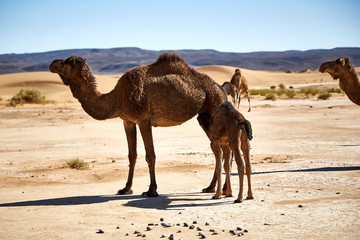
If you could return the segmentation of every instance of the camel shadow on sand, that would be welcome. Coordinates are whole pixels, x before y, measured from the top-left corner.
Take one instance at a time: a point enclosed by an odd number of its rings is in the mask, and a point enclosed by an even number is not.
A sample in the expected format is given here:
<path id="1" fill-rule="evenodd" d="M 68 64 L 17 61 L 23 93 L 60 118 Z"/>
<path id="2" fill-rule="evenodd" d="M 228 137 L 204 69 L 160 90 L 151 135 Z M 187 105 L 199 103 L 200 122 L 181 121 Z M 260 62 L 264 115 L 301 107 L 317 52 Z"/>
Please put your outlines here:
<path id="1" fill-rule="evenodd" d="M 277 170 L 269 171 L 257 172 L 253 172 L 252 175 L 265 174 L 276 173 L 280 173 L 305 172 L 329 172 L 348 171 L 353 171 L 360 170 L 360 166 L 345 166 L 343 167 L 328 167 L 314 168 L 304 169 L 286 170 Z M 237 175 L 237 173 L 234 173 L 234 175 Z"/>
<path id="2" fill-rule="evenodd" d="M 146 198 L 139 195 L 104 195 L 82 196 L 75 196 L 59 198 L 54 198 L 38 200 L 7 203 L 0 204 L 0 208 L 5 207 L 19 207 L 42 206 L 68 206 L 83 205 L 96 204 L 114 201 L 118 201 L 123 202 L 122 205 L 128 207 L 142 208 L 147 209 L 170 210 L 183 210 L 190 207 L 209 206 L 216 206 L 226 204 L 228 204 L 234 200 L 224 198 L 220 200 L 215 200 L 211 199 L 212 194 L 196 193 L 178 193 L 176 194 L 166 194 L 153 198 Z"/>

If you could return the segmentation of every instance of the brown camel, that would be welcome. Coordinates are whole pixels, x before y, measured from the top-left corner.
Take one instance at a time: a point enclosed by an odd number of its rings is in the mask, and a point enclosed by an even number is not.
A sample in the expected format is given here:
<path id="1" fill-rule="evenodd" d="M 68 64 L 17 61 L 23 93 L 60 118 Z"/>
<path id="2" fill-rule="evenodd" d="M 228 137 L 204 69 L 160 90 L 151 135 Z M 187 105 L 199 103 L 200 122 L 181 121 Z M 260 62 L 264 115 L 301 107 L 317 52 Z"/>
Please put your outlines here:
<path id="1" fill-rule="evenodd" d="M 234 105 L 236 105 L 236 98 L 237 92 L 234 86 L 230 82 L 226 81 L 221 85 L 223 86 L 221 86 L 226 94 L 226 95 L 230 95 L 232 97 Z"/>
<path id="2" fill-rule="evenodd" d="M 74 97 L 78 99 L 84 109 L 89 115 L 98 120 L 120 117 L 123 121 L 128 143 L 129 172 L 127 182 L 124 188 L 119 190 L 118 194 L 132 193 L 131 189 L 135 165 L 137 157 L 136 142 L 136 125 L 138 125 L 143 139 L 150 176 L 150 183 L 149 190 L 143 193 L 143 196 L 158 197 L 155 175 L 155 153 L 153 144 L 152 127 L 167 127 L 181 124 L 198 114 L 198 120 L 204 131 L 208 134 L 209 119 L 217 110 L 218 105 L 224 102 L 224 94 L 220 86 L 208 76 L 200 73 L 189 67 L 183 59 L 175 54 L 164 53 L 160 55 L 157 61 L 152 64 L 131 69 L 122 76 L 113 90 L 105 95 L 96 90 L 96 80 L 90 68 L 86 63 L 84 58 L 73 56 L 66 59 L 56 59 L 49 66 L 50 71 L 59 74 L 64 84 L 69 86 Z M 209 191 L 214 190 L 209 187 Z"/>
<path id="3" fill-rule="evenodd" d="M 238 109 L 240 104 L 241 99 L 241 95 L 244 93 L 248 100 L 249 106 L 248 112 L 250 112 L 251 111 L 250 102 L 249 92 L 248 85 L 246 78 L 243 76 L 242 75 L 240 69 L 236 69 L 234 74 L 230 82 L 234 85 L 237 91 Z"/>
<path id="4" fill-rule="evenodd" d="M 348 58 L 339 58 L 333 61 L 326 62 L 321 65 L 319 70 L 323 73 L 326 72 L 330 74 L 335 80 L 339 79 L 339 86 L 346 94 L 351 101 L 360 106 L 360 82 L 358 76 L 354 67 L 350 62 Z"/>
<path id="5" fill-rule="evenodd" d="M 251 170 L 249 148 L 250 150 L 249 142 L 252 138 L 252 131 L 250 122 L 245 119 L 244 116 L 235 109 L 230 102 L 225 102 L 219 106 L 218 111 L 214 114 L 210 120 L 209 129 L 209 137 L 211 141 L 211 148 L 214 153 L 216 160 L 216 164 L 215 173 L 217 177 L 217 187 L 216 194 L 212 197 L 215 199 L 221 198 L 221 166 L 222 162 L 221 153 L 223 154 L 224 164 L 224 168 L 226 175 L 226 184 L 225 196 L 232 196 L 232 193 L 230 181 L 230 149 L 234 154 L 238 169 L 239 181 L 239 193 L 235 203 L 242 202 L 243 198 L 244 163 L 241 157 L 239 146 L 239 139 L 241 142 L 241 149 L 244 155 L 248 185 L 248 192 L 247 199 L 253 199 L 253 196 L 251 188 Z"/>

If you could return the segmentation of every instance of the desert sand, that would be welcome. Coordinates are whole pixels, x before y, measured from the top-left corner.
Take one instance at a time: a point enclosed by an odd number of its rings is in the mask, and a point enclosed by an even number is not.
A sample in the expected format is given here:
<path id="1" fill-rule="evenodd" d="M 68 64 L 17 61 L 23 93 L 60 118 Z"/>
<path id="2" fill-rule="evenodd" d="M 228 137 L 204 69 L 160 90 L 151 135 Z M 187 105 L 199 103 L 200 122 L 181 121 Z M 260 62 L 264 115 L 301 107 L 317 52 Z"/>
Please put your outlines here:
<path id="1" fill-rule="evenodd" d="M 241 103 L 240 110 L 252 124 L 254 138 L 251 142 L 252 177 L 254 200 L 246 200 L 239 204 L 234 204 L 234 197 L 211 200 L 212 194 L 201 193 L 202 188 L 207 187 L 212 177 L 215 161 L 205 134 L 199 126 L 195 118 L 179 126 L 153 129 L 157 162 L 156 169 L 159 198 L 142 198 L 141 193 L 148 189 L 149 177 L 142 140 L 138 134 L 138 158 L 135 174 L 132 195 L 118 196 L 114 194 L 126 183 L 128 167 L 126 139 L 121 119 L 97 121 L 87 115 L 57 75 L 45 72 L 0 75 L 0 187 L 0 239 L 168 239 L 172 233 L 175 239 L 200 239 L 198 226 L 208 239 L 238 239 L 228 231 L 243 232 L 243 239 L 360 239 L 360 107 L 355 105 L 343 94 L 338 94 L 325 101 L 315 98 L 268 101 L 259 96 L 251 96 L 252 111 L 248 113 L 246 100 Z M 258 71 L 241 69 L 251 88 L 262 88 L 281 83 L 295 88 L 320 85 L 336 87 L 337 83 L 327 74 L 322 74 L 317 71 L 306 73 L 289 73 Z M 43 105 L 6 106 L 6 101 L 21 89 L 38 87 L 51 102 Z M 219 83 L 230 80 L 235 68 L 224 66 L 203 66 L 196 69 L 209 75 Z M 97 76 L 99 90 L 106 93 L 113 88 L 120 76 Z M 77 170 L 66 167 L 66 161 L 78 158 L 89 164 L 89 170 Z M 234 196 L 238 193 L 238 177 L 233 165 L 232 183 Z M 194 225 L 195 229 L 184 228 L 184 224 Z M 137 230 L 147 237 L 133 234 Z M 97 233 L 101 228 L 105 233 Z M 217 236 L 210 229 L 218 232 Z"/>

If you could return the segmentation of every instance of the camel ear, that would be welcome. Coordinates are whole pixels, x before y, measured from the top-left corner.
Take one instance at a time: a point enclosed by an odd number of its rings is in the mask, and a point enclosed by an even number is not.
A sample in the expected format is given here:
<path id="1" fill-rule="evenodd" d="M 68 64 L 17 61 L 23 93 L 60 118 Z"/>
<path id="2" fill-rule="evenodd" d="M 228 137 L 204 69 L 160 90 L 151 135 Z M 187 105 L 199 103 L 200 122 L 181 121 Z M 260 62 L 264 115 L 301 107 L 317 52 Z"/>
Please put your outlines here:
<path id="1" fill-rule="evenodd" d="M 339 58 L 337 61 L 337 63 L 343 65 L 344 67 L 345 63 L 345 59 L 343 58 Z"/>

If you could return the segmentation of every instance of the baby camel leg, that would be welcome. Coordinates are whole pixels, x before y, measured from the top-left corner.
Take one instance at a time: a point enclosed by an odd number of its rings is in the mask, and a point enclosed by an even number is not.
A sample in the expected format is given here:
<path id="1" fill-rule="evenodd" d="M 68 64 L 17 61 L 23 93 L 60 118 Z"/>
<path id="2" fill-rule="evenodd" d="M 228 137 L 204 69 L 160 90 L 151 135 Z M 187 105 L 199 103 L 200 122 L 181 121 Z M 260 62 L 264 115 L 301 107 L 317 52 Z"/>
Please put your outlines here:
<path id="1" fill-rule="evenodd" d="M 249 155 L 250 149 L 250 144 L 245 131 L 242 131 L 241 138 L 241 150 L 243 153 L 244 158 L 245 160 L 246 172 L 248 184 L 248 192 L 246 200 L 247 199 L 254 199 L 252 192 L 251 183 L 251 175 L 252 173 L 250 159 L 250 153 Z"/>
<path id="2" fill-rule="evenodd" d="M 224 163 L 224 170 L 226 174 L 226 178 L 223 189 L 223 194 L 227 197 L 232 197 L 232 191 L 230 179 L 231 174 L 230 163 L 230 154 L 231 154 L 229 145 L 223 145 L 222 147 Z"/>
<path id="3" fill-rule="evenodd" d="M 217 186 L 215 195 L 211 198 L 216 199 L 220 199 L 221 197 L 221 167 L 222 163 L 221 154 L 222 151 L 221 150 L 220 142 L 218 141 L 212 141 L 211 144 L 211 148 L 215 156 L 216 160 L 215 172 L 214 177 L 216 174 L 217 182 Z"/>
<path id="4" fill-rule="evenodd" d="M 238 173 L 239 177 L 239 191 L 238 198 L 233 202 L 238 203 L 239 203 L 243 201 L 243 188 L 244 170 L 244 163 L 241 157 L 240 152 L 238 145 L 234 145 L 236 146 L 231 146 L 231 148 L 235 156 L 235 160 L 237 164 Z"/>

